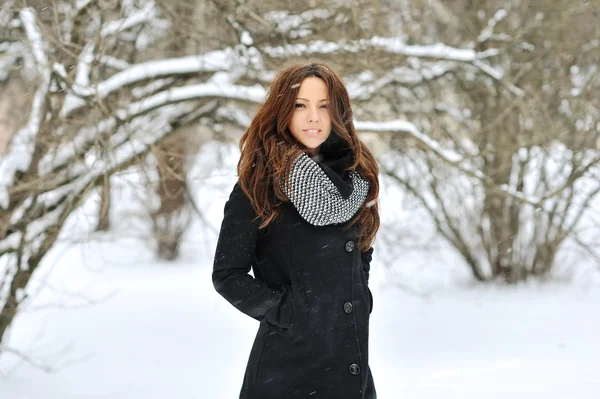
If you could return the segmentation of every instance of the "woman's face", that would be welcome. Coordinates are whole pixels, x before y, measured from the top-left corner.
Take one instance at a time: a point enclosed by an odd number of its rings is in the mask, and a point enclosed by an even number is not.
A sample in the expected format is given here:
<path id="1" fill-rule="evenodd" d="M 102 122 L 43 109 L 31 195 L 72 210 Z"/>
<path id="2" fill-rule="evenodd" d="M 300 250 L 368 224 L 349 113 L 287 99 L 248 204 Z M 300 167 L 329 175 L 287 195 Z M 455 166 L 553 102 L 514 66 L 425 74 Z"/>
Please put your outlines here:
<path id="1" fill-rule="evenodd" d="M 300 86 L 297 96 L 294 110 L 289 128 L 294 138 L 308 148 L 311 155 L 316 156 L 322 143 L 329 137 L 331 130 L 331 118 L 328 109 L 328 89 L 326 83 L 321 79 L 317 77 L 308 77 L 303 80 Z"/>

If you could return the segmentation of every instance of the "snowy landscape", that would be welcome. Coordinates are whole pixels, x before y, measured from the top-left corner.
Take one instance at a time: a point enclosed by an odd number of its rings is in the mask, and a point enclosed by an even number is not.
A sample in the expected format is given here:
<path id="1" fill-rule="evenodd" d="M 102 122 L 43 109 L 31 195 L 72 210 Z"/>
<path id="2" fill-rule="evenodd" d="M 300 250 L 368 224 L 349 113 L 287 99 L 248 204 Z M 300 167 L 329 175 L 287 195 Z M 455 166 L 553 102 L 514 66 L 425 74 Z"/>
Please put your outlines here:
<path id="1" fill-rule="evenodd" d="M 0 397 L 12 399 L 187 398 L 237 398 L 248 355 L 259 323 L 236 310 L 215 292 L 211 279 L 213 250 L 225 200 L 236 178 L 234 166 L 238 155 L 234 147 L 209 144 L 203 149 L 192 171 L 194 197 L 213 228 L 206 228 L 197 216 L 185 238 L 180 259 L 173 263 L 156 260 L 138 215 L 140 200 L 133 192 L 140 176 L 132 172 L 115 178 L 115 208 L 113 232 L 90 233 L 98 201 L 92 197 L 69 220 L 60 243 L 46 257 L 29 291 L 36 297 L 17 318 L 6 345 L 28 355 L 37 367 L 8 354 L 1 359 Z M 597 398 L 600 393 L 600 317 L 600 274 L 594 264 L 565 256 L 564 278 L 544 283 L 532 282 L 513 287 L 475 284 L 458 257 L 441 243 L 426 250 L 405 249 L 392 261 L 384 255 L 394 249 L 376 244 L 370 284 L 375 299 L 371 320 L 371 366 L 379 399 L 478 398 Z M 411 212 L 398 212 L 398 191 L 384 185 L 381 199 L 382 221 L 396 220 L 409 228 L 427 231 L 422 219 Z M 226 161 L 221 169 L 211 168 L 219 156 Z"/>
<path id="2" fill-rule="evenodd" d="M 379 399 L 600 399 L 600 52 L 597 28 L 600 2 L 493 0 L 487 2 L 423 0 L 344 2 L 334 1 L 82 0 L 28 1 L 4 0 L 0 6 L 0 399 L 236 399 L 259 322 L 241 313 L 215 291 L 211 277 L 215 247 L 225 203 L 235 183 L 239 136 L 247 129 L 277 70 L 294 62 L 325 61 L 342 76 L 352 103 L 354 128 L 372 152 L 380 168 L 380 228 L 374 246 L 369 283 L 373 296 L 370 332 L 369 362 Z"/>

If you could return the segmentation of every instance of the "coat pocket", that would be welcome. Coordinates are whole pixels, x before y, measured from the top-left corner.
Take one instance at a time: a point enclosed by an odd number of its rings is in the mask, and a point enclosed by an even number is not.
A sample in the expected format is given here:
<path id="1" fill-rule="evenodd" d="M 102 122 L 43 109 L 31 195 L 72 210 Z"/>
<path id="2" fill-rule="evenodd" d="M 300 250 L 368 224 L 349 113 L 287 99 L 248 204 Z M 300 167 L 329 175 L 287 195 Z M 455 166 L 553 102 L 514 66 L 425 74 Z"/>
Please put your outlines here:
<path id="1" fill-rule="evenodd" d="M 285 334 L 289 336 L 294 338 L 301 334 L 305 329 L 308 314 L 307 313 L 307 305 L 304 301 L 301 295 L 296 295 L 294 303 L 294 309 L 293 313 L 289 327 L 285 330 Z"/>
<path id="2" fill-rule="evenodd" d="M 283 293 L 283 300 L 277 305 L 270 309 L 267 313 L 266 321 L 283 329 L 287 329 L 291 325 L 291 321 L 293 317 L 295 305 L 295 300 L 292 288 L 290 285 L 284 285 L 279 288 Z"/>
<path id="3" fill-rule="evenodd" d="M 269 317 L 267 321 L 271 324 L 282 330 L 286 335 L 292 335 L 298 330 L 303 330 L 306 320 L 307 306 L 303 297 L 297 288 L 292 285 L 285 285 L 280 288 L 284 293 L 284 298 L 281 304 L 269 312 Z"/>

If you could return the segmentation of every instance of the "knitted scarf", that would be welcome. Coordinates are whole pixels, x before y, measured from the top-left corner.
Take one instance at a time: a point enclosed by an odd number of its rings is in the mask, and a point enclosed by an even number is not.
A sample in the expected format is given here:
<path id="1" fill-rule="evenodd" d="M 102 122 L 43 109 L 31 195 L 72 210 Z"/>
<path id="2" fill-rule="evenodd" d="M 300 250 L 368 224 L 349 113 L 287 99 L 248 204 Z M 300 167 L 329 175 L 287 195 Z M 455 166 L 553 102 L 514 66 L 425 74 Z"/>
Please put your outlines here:
<path id="1" fill-rule="evenodd" d="M 344 223 L 350 220 L 357 213 L 364 202 L 369 191 L 369 183 L 356 172 L 345 170 L 350 163 L 352 154 L 344 149 L 341 139 L 332 132 L 329 138 L 323 145 L 318 157 L 312 158 L 302 151 L 293 162 L 288 185 L 282 185 L 283 190 L 302 218 L 312 225 L 321 226 Z"/>

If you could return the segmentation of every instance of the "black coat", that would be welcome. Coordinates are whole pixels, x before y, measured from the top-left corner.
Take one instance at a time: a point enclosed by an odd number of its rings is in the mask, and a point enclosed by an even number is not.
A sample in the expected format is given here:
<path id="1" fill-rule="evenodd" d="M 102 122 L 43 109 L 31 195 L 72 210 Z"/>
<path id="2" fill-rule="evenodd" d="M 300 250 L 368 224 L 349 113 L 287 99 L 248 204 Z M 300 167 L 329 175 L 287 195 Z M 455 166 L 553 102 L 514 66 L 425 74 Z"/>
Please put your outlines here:
<path id="1" fill-rule="evenodd" d="M 253 221 L 256 215 L 237 182 L 226 204 L 214 261 L 213 280 L 215 289 L 239 310 L 261 322 L 249 358 L 239 399 L 376 399 L 376 393 L 369 366 L 369 318 L 374 303 L 368 285 L 370 263 L 373 250 L 362 252 L 356 244 L 360 228 L 358 223 L 344 232 L 341 224 L 318 227 L 305 222 L 290 202 L 282 203 L 282 214 L 266 228 L 259 230 L 259 221 Z M 252 270 L 255 278 L 248 274 Z"/>

